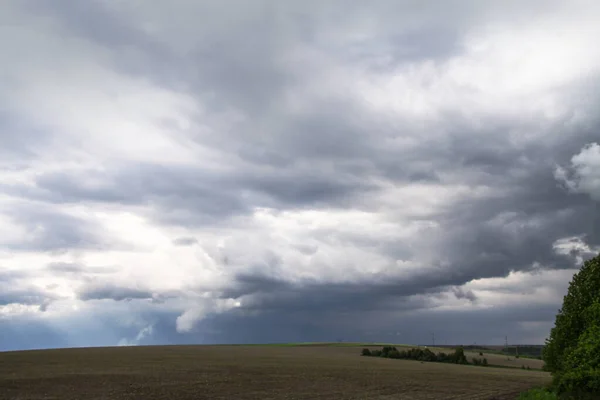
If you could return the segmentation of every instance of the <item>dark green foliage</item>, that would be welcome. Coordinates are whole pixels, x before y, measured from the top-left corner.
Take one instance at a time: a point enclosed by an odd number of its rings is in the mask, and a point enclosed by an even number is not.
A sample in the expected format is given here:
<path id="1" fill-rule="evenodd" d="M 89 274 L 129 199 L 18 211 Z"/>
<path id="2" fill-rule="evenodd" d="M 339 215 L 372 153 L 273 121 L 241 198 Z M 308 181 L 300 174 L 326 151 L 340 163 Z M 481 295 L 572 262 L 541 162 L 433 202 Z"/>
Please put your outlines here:
<path id="1" fill-rule="evenodd" d="M 399 359 L 400 357 L 400 353 L 396 350 L 392 350 L 387 353 L 387 357 L 390 358 L 395 359 Z"/>
<path id="2" fill-rule="evenodd" d="M 553 374 L 555 387 L 559 394 L 572 394 L 577 398 L 585 398 L 588 394 L 600 397 L 600 255 L 586 262 L 581 269 L 573 278 L 570 284 L 568 292 L 563 301 L 563 306 L 556 317 L 555 326 L 552 330 L 544 348 L 543 356 L 545 363 L 545 368 Z"/>
<path id="3" fill-rule="evenodd" d="M 524 393 L 519 396 L 518 400 L 559 400 L 556 394 L 543 389 L 533 389 L 529 391 Z"/>
<path id="4" fill-rule="evenodd" d="M 397 353 L 397 349 L 395 347 L 391 346 L 384 346 L 381 352 L 381 356 L 383 357 L 390 358 L 392 357 L 389 357 L 390 353 L 395 352 Z"/>
<path id="5" fill-rule="evenodd" d="M 481 352 L 478 353 L 480 354 L 478 355 L 483 356 L 483 353 Z"/>
<path id="6" fill-rule="evenodd" d="M 468 362 L 466 356 L 465 356 L 463 347 L 458 347 L 453 354 L 450 355 L 450 362 L 458 364 L 468 364 Z"/>
<path id="7" fill-rule="evenodd" d="M 472 360 L 472 364 L 478 366 L 480 366 L 482 362 L 480 359 L 474 358 Z"/>
<path id="8" fill-rule="evenodd" d="M 372 355 L 371 352 L 368 348 L 363 348 L 365 349 L 362 349 L 361 355 L 364 356 L 370 356 Z"/>
<path id="9" fill-rule="evenodd" d="M 483 358 L 482 362 L 482 366 L 487 366 L 489 365 L 488 362 L 487 358 Z"/>
<path id="10" fill-rule="evenodd" d="M 420 360 L 422 361 L 433 362 L 437 361 L 437 358 L 435 354 L 431 350 L 427 349 L 425 349 L 421 355 Z"/>
<path id="11" fill-rule="evenodd" d="M 423 349 L 417 348 L 413 348 L 406 350 L 398 351 L 394 346 L 385 346 L 380 350 L 373 350 L 363 349 L 361 354 L 364 355 L 396 359 L 408 359 L 426 362 L 440 362 L 462 364 L 468 364 L 468 362 L 462 347 L 457 348 L 453 354 L 438 353 L 437 355 L 427 348 Z M 487 365 L 487 359 L 478 360 L 479 364 L 476 365 Z M 368 354 L 364 351 L 368 351 Z"/>

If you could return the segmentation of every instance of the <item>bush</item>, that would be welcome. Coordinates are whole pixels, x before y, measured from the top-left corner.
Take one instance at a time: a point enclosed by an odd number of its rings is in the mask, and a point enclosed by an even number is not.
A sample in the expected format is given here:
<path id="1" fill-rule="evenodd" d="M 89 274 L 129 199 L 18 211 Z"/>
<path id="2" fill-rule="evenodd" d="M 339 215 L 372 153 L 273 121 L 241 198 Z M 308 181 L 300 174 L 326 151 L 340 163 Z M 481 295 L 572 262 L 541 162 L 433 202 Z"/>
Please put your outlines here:
<path id="1" fill-rule="evenodd" d="M 486 366 L 487 368 L 488 364 L 489 366 L 487 358 L 483 358 L 482 362 L 482 366 Z"/>
<path id="2" fill-rule="evenodd" d="M 393 351 L 397 352 L 397 350 L 395 347 L 391 346 L 384 346 L 381 352 L 381 356 L 384 357 L 389 357 L 389 354 Z"/>
<path id="3" fill-rule="evenodd" d="M 387 353 L 387 357 L 393 359 L 400 359 L 400 353 L 396 350 L 392 350 Z"/>
<path id="4" fill-rule="evenodd" d="M 466 356 L 465 356 L 463 347 L 458 347 L 452 355 L 450 356 L 451 362 L 458 364 L 468 364 L 468 362 Z"/>
<path id="5" fill-rule="evenodd" d="M 472 360 L 473 365 L 480 366 L 482 362 L 480 359 L 474 358 Z"/>
<path id="6" fill-rule="evenodd" d="M 479 356 L 483 356 L 483 353 L 481 352 L 479 352 Z"/>
<path id="7" fill-rule="evenodd" d="M 462 347 L 457 348 L 454 353 L 449 355 L 445 353 L 438 353 L 437 355 L 427 348 L 426 349 L 414 348 L 407 350 L 398 351 L 394 346 L 385 346 L 380 350 L 375 350 L 363 349 L 361 355 L 366 356 L 382 357 L 396 359 L 409 359 L 427 362 L 444 362 L 460 364 L 468 364 L 468 362 Z M 479 360 L 480 365 L 487 365 L 487 359 Z"/>
<path id="8" fill-rule="evenodd" d="M 557 394 L 541 389 L 534 389 L 527 392 L 520 394 L 518 400 L 558 400 Z"/>
<path id="9" fill-rule="evenodd" d="M 425 349 L 420 356 L 419 360 L 422 361 L 432 362 L 437 361 L 437 356 L 431 350 L 427 349 Z"/>
<path id="10" fill-rule="evenodd" d="M 556 385 L 557 392 L 568 395 L 564 397 L 569 398 L 569 395 L 576 399 L 592 398 L 592 394 L 597 399 L 600 392 L 600 370 L 598 369 L 592 371 L 582 370 L 575 370 L 567 372 L 561 375 L 559 380 Z M 587 393 L 589 397 L 585 397 Z"/>

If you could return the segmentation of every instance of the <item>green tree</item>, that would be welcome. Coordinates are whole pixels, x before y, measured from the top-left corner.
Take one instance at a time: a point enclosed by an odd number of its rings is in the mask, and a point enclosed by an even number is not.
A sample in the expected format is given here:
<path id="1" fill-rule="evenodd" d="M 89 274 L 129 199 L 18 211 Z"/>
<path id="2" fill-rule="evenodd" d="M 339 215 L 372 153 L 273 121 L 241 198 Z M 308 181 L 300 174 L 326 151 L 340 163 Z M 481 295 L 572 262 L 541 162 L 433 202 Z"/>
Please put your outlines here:
<path id="1" fill-rule="evenodd" d="M 543 354 L 546 369 L 553 373 L 555 385 L 560 392 L 570 392 L 575 388 L 589 392 L 596 390 L 600 391 L 600 255 L 585 262 L 581 269 L 573 278 L 570 284 L 568 292 L 563 301 L 563 305 L 556 317 L 555 326 L 546 342 Z"/>

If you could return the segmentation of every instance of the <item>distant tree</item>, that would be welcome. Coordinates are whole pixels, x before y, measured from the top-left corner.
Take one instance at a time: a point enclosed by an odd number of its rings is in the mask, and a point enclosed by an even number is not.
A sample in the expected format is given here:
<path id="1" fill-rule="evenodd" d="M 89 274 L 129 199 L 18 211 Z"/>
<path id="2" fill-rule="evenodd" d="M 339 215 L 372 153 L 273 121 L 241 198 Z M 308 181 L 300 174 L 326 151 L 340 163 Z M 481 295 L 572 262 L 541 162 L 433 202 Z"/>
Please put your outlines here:
<path id="1" fill-rule="evenodd" d="M 387 357 L 393 359 L 399 359 L 400 357 L 400 352 L 399 354 L 398 350 L 393 349 L 387 353 Z"/>
<path id="2" fill-rule="evenodd" d="M 600 393 L 600 255 L 585 262 L 580 270 L 573 278 L 570 284 L 567 295 L 563 298 L 563 305 L 556 317 L 555 326 L 551 331 L 543 351 L 543 358 L 545 362 L 545 368 L 553 374 L 555 386 L 560 393 L 573 393 L 574 391 L 588 393 Z"/>
<path id="3" fill-rule="evenodd" d="M 483 358 L 482 362 L 482 366 L 487 366 L 489 365 L 488 362 L 487 358 Z"/>
<path id="4" fill-rule="evenodd" d="M 382 354 L 380 355 L 383 357 L 389 357 L 389 354 L 394 351 L 398 352 L 397 351 L 397 349 L 395 347 L 391 346 L 384 346 L 381 351 Z"/>
<path id="5" fill-rule="evenodd" d="M 419 359 L 422 361 L 426 361 L 430 362 L 437 361 L 437 358 L 435 354 L 430 349 L 426 348 L 421 354 Z"/>
<path id="6" fill-rule="evenodd" d="M 454 353 L 450 356 L 451 360 L 451 362 L 458 364 L 468 364 L 468 362 L 466 356 L 465 356 L 463 347 L 457 347 Z"/>
<path id="7" fill-rule="evenodd" d="M 370 356 L 372 355 L 370 350 L 367 348 L 363 348 L 362 351 L 361 355 L 364 356 Z"/>

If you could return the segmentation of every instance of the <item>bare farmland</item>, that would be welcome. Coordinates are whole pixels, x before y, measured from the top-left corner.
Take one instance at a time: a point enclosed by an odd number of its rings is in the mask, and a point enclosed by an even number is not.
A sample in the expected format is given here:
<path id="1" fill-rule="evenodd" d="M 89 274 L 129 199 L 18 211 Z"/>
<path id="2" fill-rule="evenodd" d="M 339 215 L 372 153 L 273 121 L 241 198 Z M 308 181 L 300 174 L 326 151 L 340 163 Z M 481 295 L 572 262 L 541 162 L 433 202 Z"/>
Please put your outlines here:
<path id="1" fill-rule="evenodd" d="M 372 399 L 514 399 L 519 392 L 548 382 L 549 376 L 544 372 L 502 368 L 490 368 L 432 363 L 359 356 L 359 348 L 334 346 L 300 346 L 296 347 L 258 346 L 162 346 L 156 347 L 98 348 L 11 352 L 0 353 L 0 399 L 149 399 Z"/>

